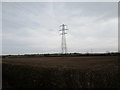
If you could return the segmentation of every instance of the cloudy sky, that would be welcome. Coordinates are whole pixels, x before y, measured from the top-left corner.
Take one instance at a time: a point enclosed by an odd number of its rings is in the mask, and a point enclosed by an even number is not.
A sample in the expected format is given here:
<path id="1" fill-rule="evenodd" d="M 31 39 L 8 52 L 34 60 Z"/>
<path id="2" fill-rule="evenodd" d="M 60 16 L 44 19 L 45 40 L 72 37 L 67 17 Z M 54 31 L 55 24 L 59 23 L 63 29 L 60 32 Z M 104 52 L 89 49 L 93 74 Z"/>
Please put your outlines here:
<path id="1" fill-rule="evenodd" d="M 52 2 L 44 2 L 46 3 L 40 2 L 37 3 L 33 2 L 7 2 L 9 3 L 5 2 L 2 5 L 2 37 L 3 35 L 2 42 L 2 54 L 25 54 L 36 53 L 34 54 L 41 53 L 60 53 L 61 51 L 61 38 L 59 30 L 59 26 L 64 23 L 64 24 L 68 25 L 68 29 L 66 39 L 67 37 L 67 44 L 68 52 L 79 52 L 83 53 L 90 52 L 97 52 L 118 51 L 118 3 L 116 2 L 83 2 Z"/>

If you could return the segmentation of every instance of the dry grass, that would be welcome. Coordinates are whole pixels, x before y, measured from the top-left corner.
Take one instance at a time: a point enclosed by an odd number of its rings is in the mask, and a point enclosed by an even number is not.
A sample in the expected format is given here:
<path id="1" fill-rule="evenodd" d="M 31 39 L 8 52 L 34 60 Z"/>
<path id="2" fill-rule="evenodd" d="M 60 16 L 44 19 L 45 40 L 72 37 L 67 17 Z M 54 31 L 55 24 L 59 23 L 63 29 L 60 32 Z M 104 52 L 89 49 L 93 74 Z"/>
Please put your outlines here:
<path id="1" fill-rule="evenodd" d="M 118 83 L 117 81 L 118 75 L 117 68 L 118 70 L 117 59 L 118 61 L 117 56 L 84 56 L 80 57 L 50 57 L 24 58 L 4 58 L 3 61 L 3 88 L 10 87 L 21 87 L 25 88 L 27 87 L 34 88 L 38 87 L 39 88 L 69 88 L 67 87 L 74 88 L 95 88 L 97 87 L 112 88 L 110 87 L 114 88 L 118 87 Z"/>

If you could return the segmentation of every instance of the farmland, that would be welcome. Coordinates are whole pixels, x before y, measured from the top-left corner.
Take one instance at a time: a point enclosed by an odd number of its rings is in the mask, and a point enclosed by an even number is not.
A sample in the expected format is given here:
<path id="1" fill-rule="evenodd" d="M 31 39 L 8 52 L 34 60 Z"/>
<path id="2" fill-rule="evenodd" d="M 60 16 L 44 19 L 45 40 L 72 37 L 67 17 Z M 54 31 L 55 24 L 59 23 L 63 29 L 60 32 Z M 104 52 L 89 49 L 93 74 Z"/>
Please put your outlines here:
<path id="1" fill-rule="evenodd" d="M 118 79 L 118 57 L 116 56 L 78 56 L 80 57 L 74 56 L 76 57 L 22 57 L 16 58 L 18 57 L 7 58 L 3 58 L 2 62 L 3 64 L 3 89 L 6 88 L 50 88 L 101 88 L 116 88 L 119 86 Z"/>

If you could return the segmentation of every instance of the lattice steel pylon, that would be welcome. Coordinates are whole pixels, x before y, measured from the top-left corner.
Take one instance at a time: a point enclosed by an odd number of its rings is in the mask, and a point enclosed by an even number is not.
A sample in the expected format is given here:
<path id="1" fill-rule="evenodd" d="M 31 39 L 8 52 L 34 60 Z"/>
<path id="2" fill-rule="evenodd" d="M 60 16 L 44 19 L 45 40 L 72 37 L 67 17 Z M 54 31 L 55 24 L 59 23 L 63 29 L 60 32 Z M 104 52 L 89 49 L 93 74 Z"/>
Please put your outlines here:
<path id="1" fill-rule="evenodd" d="M 63 24 L 59 26 L 62 28 L 58 31 L 61 31 L 62 38 L 61 45 L 62 54 L 66 54 L 67 53 L 67 49 L 66 38 L 65 34 L 68 34 L 64 31 L 69 30 L 67 29 L 66 28 L 67 25 Z"/>

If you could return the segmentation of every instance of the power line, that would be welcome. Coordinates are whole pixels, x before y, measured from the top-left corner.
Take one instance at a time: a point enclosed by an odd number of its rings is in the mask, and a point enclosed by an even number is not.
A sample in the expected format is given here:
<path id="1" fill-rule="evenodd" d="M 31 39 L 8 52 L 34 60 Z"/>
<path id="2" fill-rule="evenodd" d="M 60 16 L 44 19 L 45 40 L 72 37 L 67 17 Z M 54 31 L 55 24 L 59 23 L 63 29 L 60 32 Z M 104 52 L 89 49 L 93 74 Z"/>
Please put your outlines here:
<path id="1" fill-rule="evenodd" d="M 63 24 L 59 26 L 62 28 L 58 31 L 61 31 L 62 39 L 61 46 L 62 54 L 66 53 L 65 54 L 67 53 L 67 51 L 66 38 L 65 34 L 68 34 L 64 31 L 69 30 L 67 29 L 66 28 L 67 25 Z"/>

